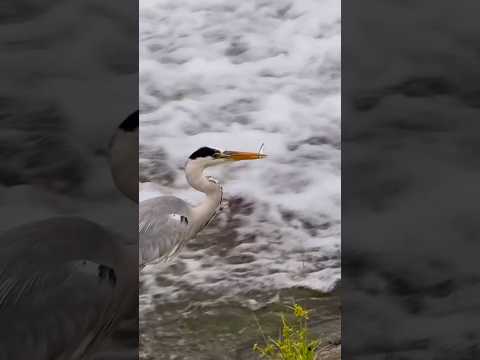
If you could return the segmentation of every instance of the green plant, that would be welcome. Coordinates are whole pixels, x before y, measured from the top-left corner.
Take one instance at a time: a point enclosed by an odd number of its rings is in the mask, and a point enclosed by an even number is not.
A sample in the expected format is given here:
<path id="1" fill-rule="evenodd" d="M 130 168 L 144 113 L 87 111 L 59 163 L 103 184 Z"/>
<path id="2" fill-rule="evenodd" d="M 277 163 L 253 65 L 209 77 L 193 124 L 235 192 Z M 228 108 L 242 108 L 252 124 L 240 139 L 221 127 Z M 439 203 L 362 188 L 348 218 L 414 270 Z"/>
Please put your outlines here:
<path id="1" fill-rule="evenodd" d="M 311 336 L 309 332 L 308 323 L 310 310 L 305 309 L 300 305 L 296 304 L 288 308 L 293 312 L 294 320 L 289 322 L 284 314 L 281 314 L 281 331 L 278 339 L 266 338 L 260 325 L 258 324 L 266 345 L 262 346 L 256 344 L 253 346 L 253 350 L 260 354 L 262 358 L 274 360 L 315 360 L 317 351 L 320 345 L 319 340 L 310 340 Z"/>

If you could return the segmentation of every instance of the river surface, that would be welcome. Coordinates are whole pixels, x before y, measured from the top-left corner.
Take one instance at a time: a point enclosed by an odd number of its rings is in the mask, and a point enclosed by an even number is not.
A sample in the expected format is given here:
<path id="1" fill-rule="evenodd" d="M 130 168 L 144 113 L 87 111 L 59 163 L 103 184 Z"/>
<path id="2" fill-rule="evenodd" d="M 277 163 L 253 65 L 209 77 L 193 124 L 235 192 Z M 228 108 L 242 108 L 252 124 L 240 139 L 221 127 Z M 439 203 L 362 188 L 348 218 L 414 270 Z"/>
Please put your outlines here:
<path id="1" fill-rule="evenodd" d="M 193 204 L 202 200 L 203 195 L 190 189 L 182 172 L 188 156 L 200 146 L 209 146 L 232 150 L 256 151 L 263 142 L 268 158 L 259 162 L 241 163 L 207 171 L 222 182 L 229 206 L 198 238 L 191 241 L 178 258 L 169 263 L 147 266 L 140 276 L 140 315 L 142 359 L 248 359 L 252 342 L 256 335 L 249 327 L 255 325 L 252 314 L 264 311 L 273 315 L 266 327 L 276 323 L 271 306 L 290 303 L 297 291 L 306 291 L 322 300 L 311 304 L 327 319 L 336 319 L 335 332 L 339 329 L 339 309 L 323 304 L 340 282 L 340 1 L 247 1 L 235 3 L 227 1 L 149 0 L 140 2 L 140 200 L 166 194 L 174 194 Z M 319 325 L 317 335 L 326 329 Z"/>

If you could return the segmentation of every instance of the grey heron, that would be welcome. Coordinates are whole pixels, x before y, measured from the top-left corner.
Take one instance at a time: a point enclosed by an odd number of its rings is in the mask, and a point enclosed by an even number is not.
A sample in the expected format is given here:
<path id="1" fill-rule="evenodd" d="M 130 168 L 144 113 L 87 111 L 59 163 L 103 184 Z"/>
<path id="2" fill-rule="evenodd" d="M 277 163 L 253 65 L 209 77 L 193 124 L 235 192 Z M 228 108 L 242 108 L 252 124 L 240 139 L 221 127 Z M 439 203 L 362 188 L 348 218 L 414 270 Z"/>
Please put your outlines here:
<path id="1" fill-rule="evenodd" d="M 185 173 L 187 181 L 192 188 L 205 194 L 205 200 L 197 206 L 191 206 L 183 200 L 174 196 L 161 196 L 142 201 L 139 206 L 139 266 L 143 267 L 150 263 L 169 259 L 178 253 L 187 240 L 192 238 L 213 220 L 223 200 L 223 188 L 217 180 L 210 176 L 204 175 L 204 170 L 209 167 L 221 165 L 242 160 L 253 160 L 265 158 L 267 156 L 259 152 L 224 151 L 209 147 L 202 147 L 190 155 L 185 166 Z"/>
<path id="2" fill-rule="evenodd" d="M 90 359 L 105 339 L 110 335 L 124 315 L 138 308 L 138 243 L 89 220 L 72 216 L 51 218 L 21 225 L 6 231 L 0 237 L 0 360 L 69 360 Z M 119 128 L 110 147 L 114 151 L 112 158 L 114 164 L 120 164 L 122 157 L 122 148 L 128 155 L 136 144 L 132 136 L 122 136 L 124 132 L 138 132 L 138 114 L 133 113 Z M 115 181 L 121 191 L 132 199 L 134 191 L 128 186 L 137 181 L 138 173 L 130 174 L 135 181 L 126 181 L 124 174 L 119 176 L 116 166 L 111 169 L 113 177 L 121 181 Z M 127 169 L 134 165 L 125 164 Z"/>

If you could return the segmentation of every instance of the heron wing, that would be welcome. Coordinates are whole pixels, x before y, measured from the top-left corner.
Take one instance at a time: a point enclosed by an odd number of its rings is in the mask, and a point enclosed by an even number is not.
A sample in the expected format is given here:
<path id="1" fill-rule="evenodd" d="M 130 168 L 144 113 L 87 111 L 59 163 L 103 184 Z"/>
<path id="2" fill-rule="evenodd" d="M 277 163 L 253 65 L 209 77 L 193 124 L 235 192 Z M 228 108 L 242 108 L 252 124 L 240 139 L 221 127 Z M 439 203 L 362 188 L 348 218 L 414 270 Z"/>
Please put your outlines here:
<path id="1" fill-rule="evenodd" d="M 94 236 L 95 228 L 84 229 L 83 234 L 80 227 L 70 227 L 67 220 L 67 226 L 76 234 L 65 240 L 58 239 L 66 234 L 51 223 L 40 223 L 8 233 L 0 238 L 0 340 L 0 360 L 9 359 L 35 359 L 39 360 L 56 359 L 77 359 L 96 348 L 105 335 L 109 333 L 119 314 L 117 271 L 114 266 L 98 263 L 86 252 L 76 251 L 83 246 L 77 242 L 75 238 L 89 235 L 92 240 L 84 239 L 86 244 L 100 239 Z"/>
<path id="2" fill-rule="evenodd" d="M 140 203 L 139 210 L 139 235 L 140 246 L 139 250 L 140 262 L 140 266 L 156 261 L 161 261 L 169 259 L 177 253 L 189 237 L 189 231 L 191 227 L 191 213 L 190 206 L 184 201 L 178 198 L 171 196 L 164 196 L 146 200 Z"/>

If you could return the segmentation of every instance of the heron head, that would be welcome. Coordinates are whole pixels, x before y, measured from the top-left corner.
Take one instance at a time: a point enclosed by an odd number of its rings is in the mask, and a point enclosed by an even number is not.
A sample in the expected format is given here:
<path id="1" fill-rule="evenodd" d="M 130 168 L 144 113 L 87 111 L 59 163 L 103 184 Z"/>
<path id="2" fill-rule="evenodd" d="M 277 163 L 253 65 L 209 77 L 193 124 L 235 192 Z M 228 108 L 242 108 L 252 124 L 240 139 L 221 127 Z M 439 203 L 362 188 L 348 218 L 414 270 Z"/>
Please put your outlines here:
<path id="1" fill-rule="evenodd" d="M 137 110 L 130 114 L 118 127 L 109 144 L 109 160 L 113 181 L 117 188 L 125 195 L 133 201 L 138 202 L 138 168 L 139 140 L 138 136 L 139 132 L 139 111 Z"/>
<path id="2" fill-rule="evenodd" d="M 241 160 L 253 160 L 262 159 L 266 157 L 267 155 L 259 153 L 253 152 L 227 151 L 209 147 L 201 147 L 189 156 L 189 161 L 198 163 L 206 167 L 214 166 Z"/>

